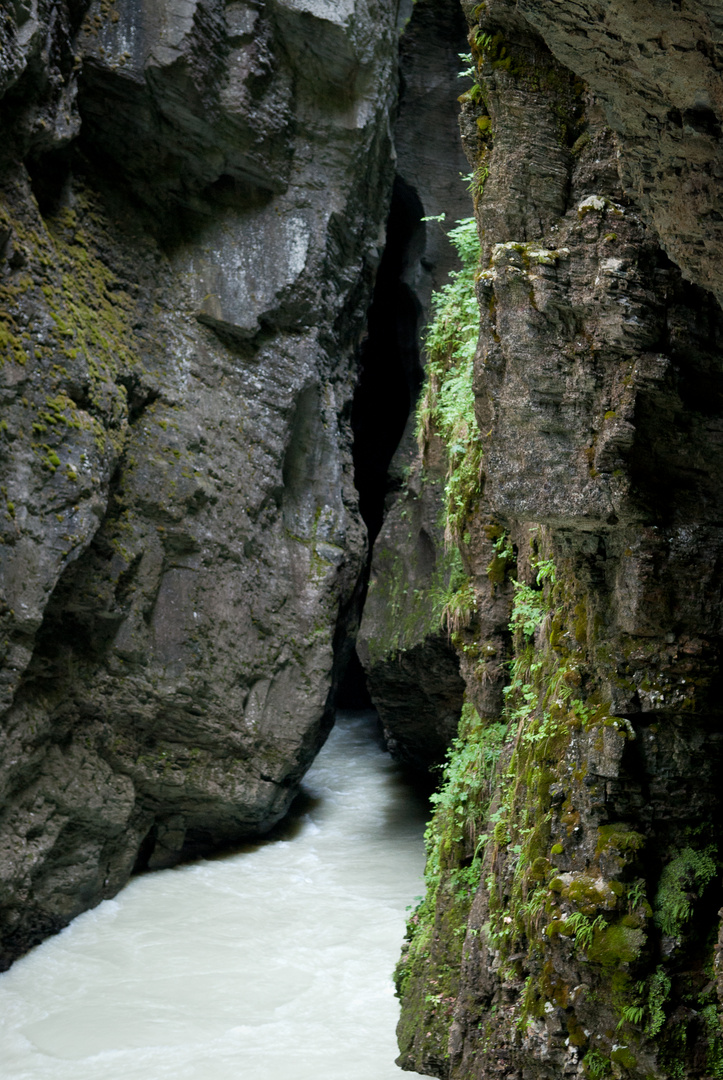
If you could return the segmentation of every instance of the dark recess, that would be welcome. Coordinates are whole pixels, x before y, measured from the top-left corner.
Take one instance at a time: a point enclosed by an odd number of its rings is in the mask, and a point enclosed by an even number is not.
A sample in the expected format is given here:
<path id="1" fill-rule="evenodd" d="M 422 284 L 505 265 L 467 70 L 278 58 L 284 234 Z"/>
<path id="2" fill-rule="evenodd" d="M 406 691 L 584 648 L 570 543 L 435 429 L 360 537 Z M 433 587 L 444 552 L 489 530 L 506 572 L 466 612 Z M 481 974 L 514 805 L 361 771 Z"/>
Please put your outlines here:
<path id="1" fill-rule="evenodd" d="M 398 176 L 394 184 L 384 250 L 369 311 L 367 333 L 359 354 L 359 376 L 352 409 L 353 447 L 355 482 L 359 495 L 361 514 L 369 532 L 370 551 L 383 522 L 386 497 L 390 489 L 389 467 L 422 386 L 423 374 L 419 350 L 419 326 L 420 306 L 413 291 L 403 278 L 410 263 L 413 241 L 422 227 L 423 208 L 415 191 Z M 336 698 L 337 708 L 360 709 L 372 707 L 362 666 L 354 649 L 346 667 Z"/>
<path id="2" fill-rule="evenodd" d="M 367 687 L 366 678 L 355 648 L 352 652 L 337 694 L 336 705 L 337 709 L 346 709 L 353 710 L 374 708 Z"/>
<path id="3" fill-rule="evenodd" d="M 388 470 L 421 387 L 423 375 L 419 352 L 419 302 L 403 277 L 408 265 L 413 238 L 422 225 L 423 208 L 416 192 L 398 177 L 395 181 L 387 231 L 387 242 L 379 269 L 368 321 L 368 332 L 359 356 L 359 379 L 352 410 L 354 446 L 355 483 L 359 492 L 361 513 L 369 532 L 371 544 L 382 526 L 385 497 L 389 489 Z"/>
<path id="4" fill-rule="evenodd" d="M 71 167 L 72 151 L 65 148 L 60 150 L 29 157 L 26 162 L 32 190 L 38 204 L 39 211 L 44 218 L 53 217 L 59 211 L 66 199 Z"/>

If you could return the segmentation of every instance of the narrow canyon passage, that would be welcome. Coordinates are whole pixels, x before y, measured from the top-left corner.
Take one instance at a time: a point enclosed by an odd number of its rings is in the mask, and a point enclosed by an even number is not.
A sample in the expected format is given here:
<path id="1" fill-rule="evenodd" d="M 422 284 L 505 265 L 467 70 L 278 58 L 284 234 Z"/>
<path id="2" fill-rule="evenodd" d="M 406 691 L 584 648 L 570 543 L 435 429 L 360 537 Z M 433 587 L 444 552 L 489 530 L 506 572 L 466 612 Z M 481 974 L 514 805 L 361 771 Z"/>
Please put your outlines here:
<path id="1" fill-rule="evenodd" d="M 397 1009 L 391 978 L 404 928 L 406 908 L 422 890 L 423 834 L 426 807 L 376 740 L 374 713 L 342 712 L 329 739 L 307 777 L 301 794 L 278 839 L 250 846 L 237 854 L 138 877 L 116 898 L 79 917 L 65 931 L 36 948 L 0 978 L 0 1059 L 5 1080 L 161 1080 L 270 1080 L 291 1076 L 299 1080 L 390 1080 L 402 1075 L 394 1064 Z"/>

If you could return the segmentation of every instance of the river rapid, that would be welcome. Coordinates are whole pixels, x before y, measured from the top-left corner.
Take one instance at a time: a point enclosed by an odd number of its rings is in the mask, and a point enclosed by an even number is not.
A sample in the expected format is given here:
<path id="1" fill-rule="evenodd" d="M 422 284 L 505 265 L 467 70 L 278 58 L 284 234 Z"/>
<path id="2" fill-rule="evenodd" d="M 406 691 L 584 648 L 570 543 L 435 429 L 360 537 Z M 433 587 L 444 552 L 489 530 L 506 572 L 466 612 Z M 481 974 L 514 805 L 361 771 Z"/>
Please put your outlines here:
<path id="1" fill-rule="evenodd" d="M 232 855 L 137 877 L 115 898 L 80 916 L 62 933 L 40 945 L 0 978 L 0 1074 L 4 1080 L 365 1080 L 401 1080 L 394 1033 L 398 1012 L 391 976 L 403 938 L 407 906 L 422 892 L 424 805 L 375 738 L 374 713 L 341 713 L 328 741 L 306 777 L 302 793 L 279 838 L 251 846 Z"/>

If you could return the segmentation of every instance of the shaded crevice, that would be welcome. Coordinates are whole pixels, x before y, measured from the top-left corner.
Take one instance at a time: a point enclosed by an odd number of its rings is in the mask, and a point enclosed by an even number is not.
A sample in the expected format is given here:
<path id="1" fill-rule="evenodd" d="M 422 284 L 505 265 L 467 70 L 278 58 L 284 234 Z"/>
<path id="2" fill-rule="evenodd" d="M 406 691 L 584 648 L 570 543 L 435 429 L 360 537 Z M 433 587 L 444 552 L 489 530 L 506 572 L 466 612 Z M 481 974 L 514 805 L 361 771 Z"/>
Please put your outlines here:
<path id="1" fill-rule="evenodd" d="M 444 466 L 441 442 L 422 464 L 414 440 L 414 410 L 423 388 L 424 375 L 420 356 L 422 332 L 435 308 L 434 295 L 444 288 L 450 271 L 459 270 L 459 258 L 448 236 L 449 223 L 467 218 L 471 208 L 467 188 L 460 180 L 469 169 L 458 135 L 460 55 L 468 50 L 466 22 L 459 4 L 418 0 L 406 10 L 410 20 L 400 40 L 398 113 L 395 124 L 396 176 L 387 231 L 387 247 L 378 275 L 361 361 L 360 381 L 353 412 L 356 477 L 362 511 L 373 547 L 369 572 L 376 584 L 365 606 L 358 651 L 368 676 L 370 693 L 382 721 L 386 745 L 396 760 L 412 768 L 419 779 L 442 760 L 457 727 L 464 688 L 457 651 L 438 625 L 434 601 L 441 583 L 448 584 L 450 570 L 444 557 L 441 521 Z"/>
<path id="2" fill-rule="evenodd" d="M 385 499 L 389 488 L 389 466 L 403 434 L 411 411 L 414 407 L 423 382 L 419 345 L 420 303 L 405 279 L 415 248 L 424 232 L 422 203 L 414 190 L 398 176 L 395 180 L 387 231 L 387 242 L 379 269 L 368 320 L 368 331 L 359 356 L 359 378 L 352 409 L 352 424 L 354 439 L 355 484 L 359 493 L 360 508 L 372 545 L 382 525 Z"/>
<path id="3" fill-rule="evenodd" d="M 55 216 L 67 201 L 71 171 L 71 152 L 66 148 L 28 157 L 26 164 L 32 192 L 36 199 L 41 216 L 46 218 Z"/>
<path id="4" fill-rule="evenodd" d="M 158 832 L 157 825 L 154 823 L 150 828 L 141 842 L 139 848 L 133 868 L 132 873 L 134 875 L 148 871 L 150 860 L 157 842 L 158 836 Z"/>
<path id="5" fill-rule="evenodd" d="M 355 647 L 351 652 L 342 678 L 340 683 L 335 702 L 336 708 L 353 710 L 360 709 L 373 709 L 373 703 L 367 685 L 366 677 Z"/>
<path id="6" fill-rule="evenodd" d="M 354 480 L 359 496 L 360 512 L 369 534 L 368 560 L 358 589 L 356 626 L 360 623 L 366 597 L 373 546 L 384 519 L 386 497 L 391 489 L 390 466 L 422 387 L 424 375 L 419 346 L 421 304 L 405 278 L 423 248 L 424 229 L 422 204 L 415 190 L 397 175 L 394 182 L 384 250 L 378 272 L 368 317 L 367 332 L 358 356 L 358 380 L 352 407 Z M 334 691 L 334 707 L 350 709 L 373 708 L 364 671 L 355 648 L 349 642 L 340 665 L 340 679 Z"/>

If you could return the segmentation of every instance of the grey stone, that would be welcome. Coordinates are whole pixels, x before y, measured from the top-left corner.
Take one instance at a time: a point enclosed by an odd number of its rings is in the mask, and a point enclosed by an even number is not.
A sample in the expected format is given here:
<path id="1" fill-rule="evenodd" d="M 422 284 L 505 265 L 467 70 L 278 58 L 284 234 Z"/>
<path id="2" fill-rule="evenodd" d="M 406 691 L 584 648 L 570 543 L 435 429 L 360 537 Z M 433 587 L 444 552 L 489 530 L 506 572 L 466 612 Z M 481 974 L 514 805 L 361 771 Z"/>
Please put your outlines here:
<path id="1" fill-rule="evenodd" d="M 353 485 L 349 413 L 355 378 L 354 358 L 376 269 L 393 177 L 389 117 L 396 95 L 396 4 L 359 1 L 321 12 L 285 4 L 115 2 L 90 6 L 81 27 L 53 20 L 61 6 L 49 3 L 5 26 L 9 71 L 33 60 L 35 75 L 1 101 L 8 135 L 0 178 L 2 396 L 2 532 L 3 714 L 0 730 L 0 957 L 3 964 L 124 884 L 135 867 L 160 868 L 267 830 L 284 814 L 332 722 L 333 693 L 351 633 L 366 541 Z M 80 89 L 72 111 L 80 138 L 37 138 L 38 119 L 58 116 L 60 78 Z M 318 84 L 309 71 L 308 50 L 339 65 Z M 61 37 L 44 61 L 36 42 L 56 32 Z"/>
<path id="2" fill-rule="evenodd" d="M 439 597 L 449 583 L 450 571 L 441 522 L 446 461 L 439 444 L 424 463 L 416 443 L 413 412 L 391 464 L 385 522 L 375 543 L 370 572 L 370 585 L 358 638 L 358 652 L 367 676 L 371 697 L 380 714 L 388 747 L 395 756 L 422 772 L 441 763 L 457 728 L 464 688 L 456 653 L 442 624 Z M 448 272 L 458 266 L 457 255 L 445 234 L 457 220 L 471 216 L 472 204 L 462 176 L 467 167 L 457 133 L 459 53 L 465 49 L 464 27 L 456 4 L 418 0 L 403 31 L 400 53 L 401 93 L 395 133 L 397 175 L 406 201 L 417 200 L 423 217 L 444 219 L 419 224 L 410 241 L 402 269 L 402 281 L 417 311 L 420 346 L 430 316 L 431 293 L 446 284 Z M 412 372 L 412 384 L 418 394 L 422 378 Z"/>

